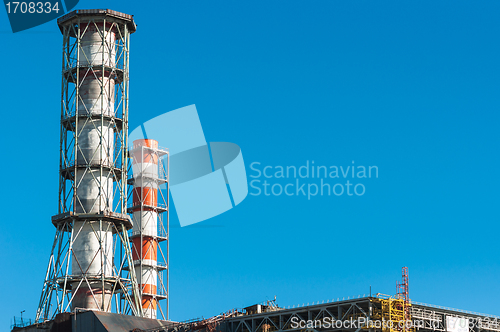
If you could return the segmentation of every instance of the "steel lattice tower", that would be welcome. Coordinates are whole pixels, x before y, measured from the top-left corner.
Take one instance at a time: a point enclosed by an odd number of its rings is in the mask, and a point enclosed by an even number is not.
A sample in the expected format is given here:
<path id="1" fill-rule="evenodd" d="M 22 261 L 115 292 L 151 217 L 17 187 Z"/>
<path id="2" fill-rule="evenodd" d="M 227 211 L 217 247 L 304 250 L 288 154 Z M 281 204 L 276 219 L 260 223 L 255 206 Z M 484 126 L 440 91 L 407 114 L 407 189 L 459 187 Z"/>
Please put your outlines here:
<path id="1" fill-rule="evenodd" d="M 132 192 L 129 201 L 129 211 L 132 215 L 134 225 L 130 237 L 132 244 L 132 254 L 134 267 L 138 282 L 142 308 L 144 317 L 156 319 L 159 310 L 163 320 L 168 320 L 168 311 L 169 225 L 169 154 L 167 149 L 159 148 L 156 139 L 138 139 L 133 142 L 133 147 L 130 152 L 132 173 L 129 182 L 132 187 Z M 160 304 L 160 300 L 166 300 L 166 310 L 163 310 Z M 160 244 L 166 241 L 166 250 L 165 254 Z M 164 186 L 166 190 L 160 190 Z"/>
<path id="2" fill-rule="evenodd" d="M 410 305 L 411 306 L 409 295 L 409 282 L 408 267 L 403 267 L 402 270 L 402 282 L 400 283 L 398 282 L 396 286 L 397 290 L 397 297 L 400 299 L 404 300 L 403 308 L 404 314 L 404 318 L 406 321 L 410 321 L 411 319 Z M 404 329 L 407 330 L 412 330 L 410 329 Z"/>
<path id="3" fill-rule="evenodd" d="M 109 10 L 76 10 L 58 19 L 58 24 L 63 36 L 63 48 L 59 190 L 59 212 L 51 218 L 56 231 L 36 318 L 37 322 L 51 319 L 55 314 L 79 308 L 126 313 L 142 316 L 139 291 L 134 269 L 124 269 L 124 266 L 133 266 L 132 255 L 127 231 L 133 227 L 127 212 L 127 175 L 129 50 L 130 36 L 137 29 L 132 16 Z"/>

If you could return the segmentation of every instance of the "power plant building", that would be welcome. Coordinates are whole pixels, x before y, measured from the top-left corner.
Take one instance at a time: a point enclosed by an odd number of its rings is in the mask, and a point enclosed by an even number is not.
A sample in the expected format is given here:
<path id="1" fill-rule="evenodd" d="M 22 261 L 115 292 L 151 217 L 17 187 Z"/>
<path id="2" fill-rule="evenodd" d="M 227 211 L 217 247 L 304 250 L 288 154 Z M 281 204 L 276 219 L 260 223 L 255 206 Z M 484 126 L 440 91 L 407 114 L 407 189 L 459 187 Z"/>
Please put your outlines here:
<path id="1" fill-rule="evenodd" d="M 39 304 L 34 321 L 15 322 L 11 330 L 35 332 L 91 331 L 242 332 L 306 331 L 459 332 L 500 332 L 500 317 L 419 303 L 410 300 L 408 270 L 403 267 L 402 280 L 393 296 L 379 294 L 354 298 L 331 300 L 299 306 L 281 307 L 274 301 L 233 309 L 213 317 L 185 322 L 173 322 L 169 316 L 169 152 L 154 137 L 128 142 L 130 38 L 137 31 L 133 16 L 111 10 L 91 10 L 75 10 L 59 18 L 57 22 L 63 37 L 63 48 L 58 212 L 51 218 L 56 230 Z M 414 322 L 407 325 L 400 322 Z"/>

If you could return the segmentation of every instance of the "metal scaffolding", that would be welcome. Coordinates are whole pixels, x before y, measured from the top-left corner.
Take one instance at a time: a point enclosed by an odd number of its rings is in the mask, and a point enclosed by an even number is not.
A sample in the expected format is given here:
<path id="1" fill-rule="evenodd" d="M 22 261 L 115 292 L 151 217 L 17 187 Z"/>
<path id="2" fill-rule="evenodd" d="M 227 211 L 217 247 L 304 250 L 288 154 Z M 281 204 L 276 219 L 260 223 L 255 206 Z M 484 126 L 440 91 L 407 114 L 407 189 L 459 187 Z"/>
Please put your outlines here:
<path id="1" fill-rule="evenodd" d="M 402 299 L 404 302 L 402 308 L 404 312 L 404 319 L 405 321 L 409 321 L 411 320 L 411 316 L 410 307 L 411 307 L 409 294 L 409 280 L 408 267 L 403 267 L 402 270 L 402 282 L 396 284 L 396 295 L 398 299 Z"/>
<path id="2" fill-rule="evenodd" d="M 159 310 L 163 320 L 168 320 L 169 301 L 168 297 L 169 277 L 169 168 L 169 154 L 168 149 L 159 147 L 157 141 L 150 139 L 134 141 L 134 148 L 130 150 L 131 166 L 129 182 L 128 212 L 132 215 L 134 226 L 129 233 L 132 249 L 133 264 L 139 284 L 139 293 L 144 316 L 150 318 L 157 318 L 157 310 Z M 165 300 L 165 311 L 161 305 L 161 300 Z M 164 249 L 160 243 L 164 243 Z"/>
<path id="3" fill-rule="evenodd" d="M 58 19 L 58 24 L 63 36 L 60 155 L 59 184 L 59 211 L 52 219 L 56 232 L 36 317 L 37 322 L 51 319 L 58 313 L 81 308 L 122 313 L 129 307 L 134 315 L 142 316 L 137 281 L 133 269 L 126 271 L 123 266 L 132 265 L 132 255 L 127 231 L 133 227 L 127 212 L 127 175 L 129 50 L 130 36 L 136 29 L 132 16 L 109 10 L 76 10 Z"/>
<path id="4" fill-rule="evenodd" d="M 412 331 L 411 326 L 407 326 L 406 323 L 411 323 L 411 310 L 410 312 L 411 305 L 410 303 L 401 298 L 385 297 L 386 298 L 379 297 L 371 301 L 373 302 L 372 319 L 386 322 L 386 325 L 381 327 L 383 332 L 408 331 Z"/>

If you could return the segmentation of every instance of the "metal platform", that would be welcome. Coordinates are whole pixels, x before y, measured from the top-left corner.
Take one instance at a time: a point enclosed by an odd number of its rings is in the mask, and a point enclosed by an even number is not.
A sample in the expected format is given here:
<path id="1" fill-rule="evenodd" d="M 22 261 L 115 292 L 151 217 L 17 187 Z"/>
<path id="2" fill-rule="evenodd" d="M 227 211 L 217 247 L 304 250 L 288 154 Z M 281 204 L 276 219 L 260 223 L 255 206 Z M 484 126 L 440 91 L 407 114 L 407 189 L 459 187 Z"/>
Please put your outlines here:
<path id="1" fill-rule="evenodd" d="M 296 327 L 293 322 L 313 322 L 322 321 L 326 318 L 330 321 L 354 322 L 373 321 L 374 313 L 377 309 L 379 297 L 365 297 L 356 299 L 331 302 L 293 308 L 278 308 L 273 310 L 250 314 L 243 313 L 235 317 L 225 319 L 218 328 L 221 332 L 254 332 L 319 330 L 324 331 L 348 331 L 359 332 L 363 330 L 379 331 L 384 329 L 370 328 L 361 324 L 354 325 L 347 324 L 341 327 L 326 328 L 318 323 L 316 327 Z M 496 316 L 463 311 L 455 309 L 426 305 L 413 302 L 411 308 L 412 321 L 418 320 L 418 327 L 412 331 L 434 331 L 449 332 L 456 331 L 447 326 L 447 317 L 466 319 L 469 325 L 468 332 L 493 331 L 500 332 L 500 317 Z"/>
<path id="2" fill-rule="evenodd" d="M 133 225 L 130 217 L 126 214 L 119 213 L 113 212 L 104 212 L 91 214 L 81 213 L 76 213 L 71 211 L 65 213 L 59 214 L 52 217 L 52 222 L 55 227 L 59 227 L 61 225 L 66 224 L 66 231 L 71 231 L 71 226 L 73 221 L 104 221 L 113 223 L 116 227 L 120 231 L 122 223 L 127 230 L 132 228 Z"/>

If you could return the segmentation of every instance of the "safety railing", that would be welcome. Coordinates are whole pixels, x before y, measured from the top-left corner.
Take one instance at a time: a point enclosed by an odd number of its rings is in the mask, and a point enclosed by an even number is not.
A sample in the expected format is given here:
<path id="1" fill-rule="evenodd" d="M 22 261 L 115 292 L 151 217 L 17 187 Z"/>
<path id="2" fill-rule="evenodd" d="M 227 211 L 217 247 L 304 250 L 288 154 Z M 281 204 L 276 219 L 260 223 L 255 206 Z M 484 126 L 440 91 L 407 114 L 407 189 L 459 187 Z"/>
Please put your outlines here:
<path id="1" fill-rule="evenodd" d="M 459 309 L 443 306 L 436 305 L 419 302 L 413 301 L 410 303 L 414 304 L 440 309 L 451 311 L 460 312 L 474 315 L 492 318 L 500 319 L 500 316 L 493 315 L 489 314 L 487 314 L 471 311 Z"/>
<path id="2" fill-rule="evenodd" d="M 11 330 L 14 328 L 20 328 L 24 327 L 29 326 L 35 323 L 36 322 L 32 319 L 25 318 L 21 317 L 14 317 L 11 326 Z"/>

